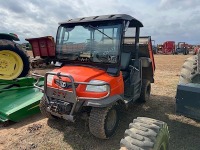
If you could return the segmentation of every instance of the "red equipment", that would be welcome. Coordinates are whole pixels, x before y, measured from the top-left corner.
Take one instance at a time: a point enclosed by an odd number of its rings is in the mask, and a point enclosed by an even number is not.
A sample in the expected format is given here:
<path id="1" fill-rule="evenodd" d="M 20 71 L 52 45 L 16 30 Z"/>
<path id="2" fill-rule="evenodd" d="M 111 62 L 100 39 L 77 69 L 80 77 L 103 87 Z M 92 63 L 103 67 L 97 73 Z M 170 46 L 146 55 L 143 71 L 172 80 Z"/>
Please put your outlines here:
<path id="1" fill-rule="evenodd" d="M 54 64 L 56 60 L 55 53 L 55 45 L 54 38 L 51 36 L 44 36 L 46 37 L 32 38 L 26 39 L 26 41 L 27 41 L 31 44 L 32 48 L 33 56 L 35 59 L 32 60 L 31 65 L 33 68 L 40 67 L 41 67 L 45 64 L 50 64 L 53 60 Z M 36 57 L 40 57 L 41 58 L 36 58 Z"/>
<path id="2" fill-rule="evenodd" d="M 193 50 L 193 54 L 195 55 L 199 53 L 197 52 L 200 52 L 200 46 L 195 46 Z"/>
<path id="3" fill-rule="evenodd" d="M 175 50 L 175 41 L 167 41 L 163 43 L 162 49 L 162 53 L 165 54 L 174 54 Z"/>
<path id="4" fill-rule="evenodd" d="M 44 37 L 35 38 L 25 39 L 32 45 L 33 55 L 34 57 L 39 56 L 42 58 L 51 57 L 55 57 L 55 47 L 54 38 L 51 36 L 46 36 Z"/>

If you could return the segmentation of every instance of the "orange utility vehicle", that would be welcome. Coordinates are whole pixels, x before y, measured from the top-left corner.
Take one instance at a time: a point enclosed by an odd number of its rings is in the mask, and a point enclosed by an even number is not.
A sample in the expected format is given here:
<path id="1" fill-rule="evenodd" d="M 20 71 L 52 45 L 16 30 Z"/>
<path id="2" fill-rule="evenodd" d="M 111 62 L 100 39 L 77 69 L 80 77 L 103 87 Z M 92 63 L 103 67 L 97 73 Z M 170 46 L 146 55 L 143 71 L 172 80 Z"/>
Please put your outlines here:
<path id="1" fill-rule="evenodd" d="M 139 43 L 139 37 L 140 27 L 144 27 L 142 23 L 136 19 L 128 15 L 122 14 L 115 14 L 113 15 L 108 15 L 88 17 L 73 19 L 60 23 L 57 33 L 56 42 L 56 58 L 60 65 L 51 72 L 46 73 L 45 78 L 45 82 L 43 91 L 44 95 L 40 103 L 40 107 L 42 114 L 51 119 L 57 117 L 65 119 L 73 122 L 77 116 L 86 113 L 89 117 L 89 128 L 92 134 L 99 138 L 106 139 L 113 135 L 118 125 L 119 121 L 120 109 L 128 104 L 137 100 L 144 102 L 149 99 L 151 89 L 151 85 L 154 81 L 154 73 L 155 67 L 152 46 L 148 40 L 151 40 L 150 37 L 144 38 L 140 41 L 148 41 Z M 128 31 L 132 35 L 132 37 L 125 37 Z"/>

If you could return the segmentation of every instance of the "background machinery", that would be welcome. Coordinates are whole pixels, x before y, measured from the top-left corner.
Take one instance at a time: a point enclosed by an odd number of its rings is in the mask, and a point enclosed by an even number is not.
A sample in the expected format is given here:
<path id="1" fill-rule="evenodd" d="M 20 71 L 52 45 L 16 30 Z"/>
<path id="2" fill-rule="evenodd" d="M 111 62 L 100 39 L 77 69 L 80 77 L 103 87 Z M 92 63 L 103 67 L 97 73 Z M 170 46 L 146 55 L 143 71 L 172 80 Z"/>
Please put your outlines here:
<path id="1" fill-rule="evenodd" d="M 174 54 L 175 52 L 175 41 L 167 41 L 163 43 L 162 49 L 162 53 L 165 54 Z"/>
<path id="2" fill-rule="evenodd" d="M 158 49 L 156 45 L 155 44 L 155 40 L 150 40 L 152 41 L 152 45 L 153 53 L 156 54 L 158 53 Z"/>
<path id="3" fill-rule="evenodd" d="M 189 48 L 188 47 L 189 45 L 184 42 L 178 42 L 177 48 L 176 49 L 175 54 L 177 54 L 181 53 L 185 55 L 189 54 Z"/>

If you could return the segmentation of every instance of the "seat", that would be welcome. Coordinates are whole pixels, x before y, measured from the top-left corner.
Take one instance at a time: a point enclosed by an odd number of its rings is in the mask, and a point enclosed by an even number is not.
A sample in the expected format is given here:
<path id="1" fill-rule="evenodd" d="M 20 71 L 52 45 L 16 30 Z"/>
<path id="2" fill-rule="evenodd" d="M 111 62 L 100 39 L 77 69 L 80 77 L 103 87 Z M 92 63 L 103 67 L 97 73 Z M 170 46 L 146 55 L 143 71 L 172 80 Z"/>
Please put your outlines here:
<path id="1" fill-rule="evenodd" d="M 128 78 L 129 74 L 129 68 L 128 70 L 130 60 L 131 58 L 131 53 L 122 52 L 121 55 L 121 61 L 120 70 L 122 71 L 123 79 L 126 80 Z"/>

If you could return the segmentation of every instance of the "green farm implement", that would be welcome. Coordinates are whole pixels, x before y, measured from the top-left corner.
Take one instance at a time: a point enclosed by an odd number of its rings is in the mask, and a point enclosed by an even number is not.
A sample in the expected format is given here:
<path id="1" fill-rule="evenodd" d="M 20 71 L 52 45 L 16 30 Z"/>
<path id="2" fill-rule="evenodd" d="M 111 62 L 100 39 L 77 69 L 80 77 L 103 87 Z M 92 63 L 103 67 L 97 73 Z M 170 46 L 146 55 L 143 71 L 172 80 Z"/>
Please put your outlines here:
<path id="1" fill-rule="evenodd" d="M 39 112 L 39 100 L 43 97 L 43 93 L 38 90 L 38 89 L 34 87 L 34 85 L 37 81 L 37 80 L 32 77 L 22 77 L 24 78 L 20 78 L 13 80 L 0 80 L 0 122 L 5 122 L 10 121 L 17 122 L 29 116 Z M 41 87 L 43 84 L 43 79 L 40 82 L 39 80 L 38 83 Z"/>
<path id="2" fill-rule="evenodd" d="M 34 83 L 40 86 L 43 86 L 43 77 L 40 76 L 40 81 L 36 78 L 30 77 L 25 77 L 28 75 L 30 67 L 29 57 L 26 51 L 21 48 L 20 44 L 14 42 L 20 40 L 16 34 L 12 34 L 0 33 L 0 122 L 6 123 L 10 121 L 17 122 L 27 117 L 36 113 L 40 112 L 39 107 L 39 102 L 43 95 L 43 94 L 39 89 L 34 87 Z M 33 54 L 38 54 L 36 55 L 43 54 L 42 51 L 48 51 L 51 55 L 54 50 L 53 44 L 49 46 L 48 40 L 53 41 L 50 37 L 45 37 L 43 38 L 39 38 L 40 40 L 35 41 L 35 39 L 28 41 L 33 41 L 33 45 L 36 42 L 40 42 L 40 45 L 42 45 L 42 49 L 40 49 L 34 45 L 33 48 Z M 46 40 L 47 44 L 45 45 Z M 37 52 L 40 54 L 35 53 Z"/>

